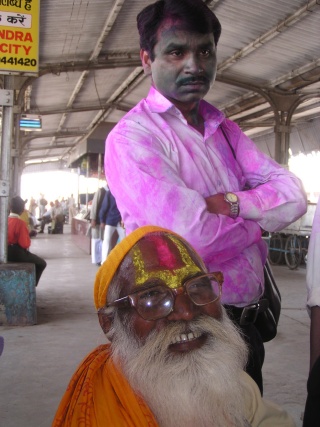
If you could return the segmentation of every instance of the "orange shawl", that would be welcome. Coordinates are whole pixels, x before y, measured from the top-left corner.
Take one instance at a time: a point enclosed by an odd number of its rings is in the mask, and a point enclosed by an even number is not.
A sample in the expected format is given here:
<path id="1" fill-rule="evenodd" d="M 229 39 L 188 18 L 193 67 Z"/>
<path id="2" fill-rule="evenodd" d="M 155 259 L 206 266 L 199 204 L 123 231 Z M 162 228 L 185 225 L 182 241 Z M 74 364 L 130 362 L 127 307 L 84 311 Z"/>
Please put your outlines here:
<path id="1" fill-rule="evenodd" d="M 116 368 L 110 357 L 110 345 L 106 344 L 98 347 L 89 354 L 84 360 L 73 375 L 59 406 L 51 427 L 157 427 L 157 423 L 152 413 L 143 400 L 136 395 L 129 384 L 124 377 Z"/>

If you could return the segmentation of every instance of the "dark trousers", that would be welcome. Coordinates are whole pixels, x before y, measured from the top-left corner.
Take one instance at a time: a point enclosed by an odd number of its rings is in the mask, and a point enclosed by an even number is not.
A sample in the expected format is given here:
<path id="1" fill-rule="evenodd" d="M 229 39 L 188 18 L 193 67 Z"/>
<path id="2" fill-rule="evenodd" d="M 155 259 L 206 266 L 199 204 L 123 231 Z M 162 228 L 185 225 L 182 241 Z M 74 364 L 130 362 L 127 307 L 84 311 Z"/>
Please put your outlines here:
<path id="1" fill-rule="evenodd" d="M 45 225 L 50 223 L 52 222 L 52 218 L 50 217 L 43 217 L 42 216 L 40 229 L 43 233 L 44 231 Z"/>
<path id="2" fill-rule="evenodd" d="M 320 356 L 315 363 L 312 369 L 309 374 L 307 385 L 307 389 L 308 393 L 307 398 L 304 415 L 303 427 L 313 427 L 320 426 Z"/>
<path id="3" fill-rule="evenodd" d="M 249 353 L 248 360 L 246 367 L 246 371 L 252 378 L 256 383 L 260 390 L 262 396 L 263 394 L 263 389 L 262 366 L 264 361 L 265 353 L 264 344 L 262 339 L 257 329 L 254 324 L 242 325 L 239 324 L 240 318 L 239 313 L 242 311 L 239 308 L 231 306 L 225 306 L 228 314 L 231 319 L 240 330 L 242 334 L 243 338 L 247 344 L 249 349 Z"/>
<path id="4" fill-rule="evenodd" d="M 8 245 L 8 257 L 7 257 L 9 262 L 26 263 L 31 263 L 35 264 L 36 278 L 36 287 L 38 283 L 43 272 L 47 265 L 46 261 L 38 256 L 32 253 L 27 250 L 20 247 L 20 246 L 16 244 L 14 245 Z"/>

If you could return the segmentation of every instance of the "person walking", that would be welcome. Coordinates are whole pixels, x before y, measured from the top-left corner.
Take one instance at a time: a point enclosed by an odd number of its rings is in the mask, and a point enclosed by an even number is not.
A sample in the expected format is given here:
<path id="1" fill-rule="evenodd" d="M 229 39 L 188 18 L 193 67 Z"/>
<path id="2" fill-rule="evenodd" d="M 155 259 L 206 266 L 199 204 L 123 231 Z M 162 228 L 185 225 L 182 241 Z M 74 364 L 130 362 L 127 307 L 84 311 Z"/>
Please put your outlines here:
<path id="1" fill-rule="evenodd" d="M 40 198 L 38 203 L 39 209 L 39 217 L 42 217 L 46 211 L 46 207 L 48 203 L 43 194 L 40 194 Z"/>
<path id="2" fill-rule="evenodd" d="M 73 196 L 73 194 L 71 194 L 71 195 L 68 199 L 68 203 L 67 201 L 68 206 L 69 224 L 72 224 L 72 219 L 76 214 L 76 207 L 75 200 Z"/>
<path id="3" fill-rule="evenodd" d="M 103 199 L 99 213 L 100 221 L 100 226 L 103 230 L 102 253 L 102 258 L 101 262 L 103 263 L 106 259 L 109 253 L 113 248 L 117 242 L 122 240 L 125 236 L 125 230 L 122 223 L 121 216 L 116 204 L 116 201 L 109 189 L 105 194 Z M 117 231 L 118 239 L 114 239 L 114 233 Z"/>
<path id="4" fill-rule="evenodd" d="M 93 264 L 100 266 L 102 261 L 102 249 L 103 231 L 100 226 L 100 220 L 99 213 L 102 202 L 105 194 L 108 189 L 107 185 L 98 189 L 93 198 L 90 213 L 90 220 L 91 226 L 90 230 L 91 234 L 91 259 Z"/>

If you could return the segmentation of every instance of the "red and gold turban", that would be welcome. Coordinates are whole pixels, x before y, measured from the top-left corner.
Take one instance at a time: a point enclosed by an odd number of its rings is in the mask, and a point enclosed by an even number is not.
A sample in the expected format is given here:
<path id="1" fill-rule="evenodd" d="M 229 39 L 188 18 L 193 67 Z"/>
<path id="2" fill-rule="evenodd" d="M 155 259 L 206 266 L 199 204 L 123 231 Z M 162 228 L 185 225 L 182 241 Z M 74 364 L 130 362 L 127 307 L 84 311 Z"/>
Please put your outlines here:
<path id="1" fill-rule="evenodd" d="M 98 271 L 95 279 L 94 290 L 94 302 L 97 310 L 105 306 L 107 301 L 107 293 L 109 285 L 119 266 L 132 247 L 142 238 L 149 233 L 158 232 L 165 232 L 176 235 L 173 231 L 156 226 L 144 226 L 137 229 L 124 238 L 123 240 L 116 245 Z"/>

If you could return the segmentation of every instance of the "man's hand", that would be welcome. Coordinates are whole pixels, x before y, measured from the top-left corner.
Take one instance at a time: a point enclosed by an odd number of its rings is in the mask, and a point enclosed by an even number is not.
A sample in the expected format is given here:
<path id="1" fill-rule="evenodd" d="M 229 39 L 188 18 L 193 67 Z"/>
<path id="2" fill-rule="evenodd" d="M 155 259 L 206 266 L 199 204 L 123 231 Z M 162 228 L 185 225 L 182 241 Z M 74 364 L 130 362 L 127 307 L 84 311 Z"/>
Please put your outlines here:
<path id="1" fill-rule="evenodd" d="M 220 193 L 215 195 L 205 198 L 205 200 L 207 204 L 207 208 L 210 213 L 220 214 L 228 216 L 230 216 L 230 204 L 224 200 L 224 193 Z"/>
<path id="2" fill-rule="evenodd" d="M 100 228 L 103 229 L 105 228 L 105 223 L 100 223 Z"/>
<path id="3" fill-rule="evenodd" d="M 96 221 L 92 219 L 91 222 L 91 226 L 94 227 L 96 226 Z"/>

